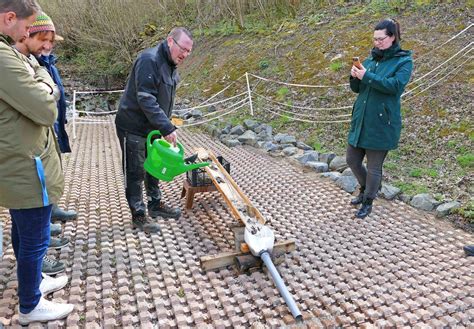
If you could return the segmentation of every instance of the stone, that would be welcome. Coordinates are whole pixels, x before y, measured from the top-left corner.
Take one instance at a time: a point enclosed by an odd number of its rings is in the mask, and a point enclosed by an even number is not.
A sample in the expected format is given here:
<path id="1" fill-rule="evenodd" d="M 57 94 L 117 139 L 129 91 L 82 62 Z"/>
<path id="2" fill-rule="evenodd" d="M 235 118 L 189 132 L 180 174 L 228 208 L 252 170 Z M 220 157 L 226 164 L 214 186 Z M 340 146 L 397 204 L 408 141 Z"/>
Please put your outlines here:
<path id="1" fill-rule="evenodd" d="M 272 136 L 273 136 L 273 130 L 272 126 L 271 126 L 267 124 L 261 124 L 255 128 L 254 131 L 258 134 L 264 131 L 267 135 Z"/>
<path id="2" fill-rule="evenodd" d="M 379 195 L 384 198 L 389 200 L 393 200 L 395 197 L 401 193 L 401 190 L 398 188 L 385 183 L 382 183 L 382 187 L 380 191 L 379 190 Z"/>
<path id="3" fill-rule="evenodd" d="M 453 210 L 457 209 L 462 205 L 458 202 L 456 201 L 452 201 L 450 202 L 444 203 L 440 205 L 436 208 L 436 216 L 439 217 L 443 217 L 449 215 Z"/>
<path id="4" fill-rule="evenodd" d="M 353 193 L 356 189 L 358 185 L 358 183 L 357 179 L 353 176 L 341 176 L 335 181 L 337 186 L 341 187 L 343 189 L 347 192 L 349 193 Z"/>
<path id="5" fill-rule="evenodd" d="M 209 113 L 216 112 L 217 110 L 216 106 L 212 105 L 208 107 L 207 110 Z"/>
<path id="6" fill-rule="evenodd" d="M 244 144 L 250 145 L 252 146 L 256 145 L 257 141 L 256 134 L 251 130 L 246 130 L 242 135 L 237 138 L 238 141 Z"/>
<path id="7" fill-rule="evenodd" d="M 261 130 L 257 135 L 257 140 L 262 141 L 272 141 L 272 139 L 273 139 L 271 134 L 267 134 L 269 133 L 265 130 Z"/>
<path id="8" fill-rule="evenodd" d="M 334 172 L 325 172 L 320 175 L 325 178 L 329 178 L 333 181 L 336 181 L 340 176 L 341 178 L 341 173 L 340 173 L 336 171 Z"/>
<path id="9" fill-rule="evenodd" d="M 301 164 L 305 165 L 308 162 L 315 162 L 319 161 L 319 153 L 315 151 L 309 151 L 311 152 L 306 152 L 300 156 L 296 157 L 296 161 L 297 159 Z"/>
<path id="10" fill-rule="evenodd" d="M 249 119 L 245 119 L 243 123 L 245 128 L 246 128 L 255 132 L 255 129 L 261 124 L 257 122 L 257 121 Z"/>
<path id="11" fill-rule="evenodd" d="M 410 195 L 405 194 L 401 194 L 398 196 L 399 200 L 400 200 L 405 203 L 409 204 L 412 198 Z"/>
<path id="12" fill-rule="evenodd" d="M 280 134 L 275 135 L 274 140 L 276 142 L 282 144 L 291 144 L 296 145 L 296 138 L 293 136 L 286 134 L 278 133 Z"/>
<path id="13" fill-rule="evenodd" d="M 324 162 L 316 162 L 310 161 L 308 162 L 304 165 L 313 169 L 317 172 L 319 173 L 328 171 L 328 164 Z"/>
<path id="14" fill-rule="evenodd" d="M 310 146 L 302 142 L 298 141 L 297 143 L 296 141 L 296 147 L 303 150 L 308 151 L 308 150 L 312 150 L 314 149 Z"/>
<path id="15" fill-rule="evenodd" d="M 221 134 L 225 135 L 229 134 L 232 128 L 232 125 L 228 124 L 221 130 Z"/>
<path id="16" fill-rule="evenodd" d="M 201 118 L 203 115 L 202 111 L 198 110 L 199 109 L 195 109 L 190 112 L 190 113 L 192 117 L 197 118 Z"/>
<path id="17" fill-rule="evenodd" d="M 287 156 L 291 156 L 297 153 L 298 152 L 298 148 L 296 147 L 290 146 L 292 147 L 287 147 L 282 150 L 283 154 Z"/>
<path id="18" fill-rule="evenodd" d="M 230 134 L 237 135 L 242 135 L 245 131 L 244 127 L 242 125 L 238 125 L 234 127 L 230 130 Z"/>
<path id="19" fill-rule="evenodd" d="M 418 194 L 413 197 L 410 203 L 415 208 L 423 210 L 430 211 L 434 209 L 438 203 L 432 196 L 426 193 L 421 193 L 423 194 Z"/>
<path id="20" fill-rule="evenodd" d="M 335 170 L 341 172 L 347 168 L 348 167 L 345 156 L 337 156 L 330 162 L 329 167 L 331 170 Z"/>
<path id="21" fill-rule="evenodd" d="M 320 157 L 319 161 L 324 162 L 325 162 L 329 165 L 331 162 L 336 156 L 336 154 L 334 153 L 322 153 L 321 155 L 320 153 Z"/>
<path id="22" fill-rule="evenodd" d="M 351 169 L 350 168 L 346 168 L 342 173 L 342 176 L 354 176 L 354 175 Z"/>
<path id="23" fill-rule="evenodd" d="M 264 144 L 262 146 L 263 149 L 268 152 L 273 152 L 278 150 L 280 148 L 277 145 L 270 141 L 266 141 L 268 142 L 264 142 Z"/>
<path id="24" fill-rule="evenodd" d="M 241 145 L 240 141 L 239 141 L 235 139 L 228 139 L 224 141 L 223 140 L 223 144 L 229 147 L 233 147 Z"/>

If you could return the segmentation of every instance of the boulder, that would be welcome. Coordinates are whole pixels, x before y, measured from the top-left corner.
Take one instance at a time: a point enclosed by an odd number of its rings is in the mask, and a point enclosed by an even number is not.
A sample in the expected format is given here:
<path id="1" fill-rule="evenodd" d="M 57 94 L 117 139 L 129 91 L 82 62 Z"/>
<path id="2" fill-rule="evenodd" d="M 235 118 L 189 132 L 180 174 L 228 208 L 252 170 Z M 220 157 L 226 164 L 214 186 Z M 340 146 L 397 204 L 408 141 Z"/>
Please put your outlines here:
<path id="1" fill-rule="evenodd" d="M 315 162 L 319 161 L 319 156 L 318 152 L 314 151 L 309 151 L 311 152 L 306 152 L 302 155 L 295 158 L 300 162 L 300 163 L 304 165 L 308 162 Z"/>
<path id="2" fill-rule="evenodd" d="M 212 105 L 208 107 L 207 110 L 209 113 L 216 112 L 217 110 L 216 106 Z"/>
<path id="3" fill-rule="evenodd" d="M 237 138 L 237 140 L 244 144 L 250 145 L 252 146 L 256 145 L 257 141 L 256 134 L 251 130 L 247 130 L 241 135 Z"/>
<path id="4" fill-rule="evenodd" d="M 340 187 L 349 193 L 353 193 L 356 189 L 358 185 L 358 182 L 355 177 L 351 176 L 341 176 L 335 181 L 336 185 Z"/>
<path id="5" fill-rule="evenodd" d="M 434 209 L 439 202 L 435 200 L 432 196 L 426 193 L 421 193 L 423 194 L 418 194 L 413 197 L 410 203 L 415 208 L 427 211 L 430 211 Z"/>
<path id="6" fill-rule="evenodd" d="M 262 141 L 272 141 L 273 139 L 271 134 L 267 134 L 269 133 L 265 130 L 261 130 L 257 135 L 257 140 Z"/>
<path id="7" fill-rule="evenodd" d="M 436 216 L 439 217 L 443 217 L 449 215 L 453 210 L 457 209 L 462 205 L 458 202 L 456 201 L 452 201 L 450 202 L 444 203 L 440 205 L 436 208 Z"/>
<path id="8" fill-rule="evenodd" d="M 333 181 L 335 181 L 341 177 L 341 173 L 340 173 L 336 171 L 334 172 L 325 172 L 320 175 L 325 178 L 329 178 Z"/>
<path id="9" fill-rule="evenodd" d="M 245 119 L 243 123 L 245 128 L 251 130 L 255 132 L 255 129 L 261 124 L 257 122 L 257 121 L 249 119 Z"/>
<path id="10" fill-rule="evenodd" d="M 354 175 L 351 169 L 350 168 L 346 168 L 342 173 L 342 176 L 354 176 Z"/>
<path id="11" fill-rule="evenodd" d="M 278 145 L 277 145 L 270 141 L 265 141 L 267 142 L 263 142 L 262 149 L 263 149 L 268 152 L 274 152 L 278 150 L 279 149 Z"/>
<path id="12" fill-rule="evenodd" d="M 273 136 L 273 130 L 272 126 L 271 126 L 267 124 L 261 124 L 255 128 L 254 131 L 258 134 L 262 132 L 263 131 L 265 131 L 267 135 L 272 136 Z"/>
<path id="13" fill-rule="evenodd" d="M 298 141 L 297 143 L 296 141 L 296 147 L 305 151 L 312 150 L 314 149 L 310 146 L 302 142 Z"/>
<path id="14" fill-rule="evenodd" d="M 245 131 L 244 127 L 242 125 L 238 125 L 234 127 L 230 130 L 230 134 L 238 135 L 242 135 Z"/>
<path id="15" fill-rule="evenodd" d="M 283 154 L 287 156 L 291 156 L 297 153 L 298 152 L 298 148 L 297 148 L 293 146 L 289 146 L 291 147 L 287 147 L 282 150 Z"/>
<path id="16" fill-rule="evenodd" d="M 224 135 L 225 135 L 229 134 L 232 128 L 232 125 L 228 124 L 221 130 L 221 134 Z"/>
<path id="17" fill-rule="evenodd" d="M 310 161 L 308 162 L 304 165 L 313 169 L 317 172 L 319 173 L 328 171 L 328 164 L 324 162 L 316 162 Z"/>
<path id="18" fill-rule="evenodd" d="M 276 142 L 282 144 L 289 144 L 296 145 L 296 138 L 293 136 L 286 134 L 278 133 L 280 134 L 275 135 L 274 139 L 275 141 Z"/>
<path id="19" fill-rule="evenodd" d="M 203 115 L 202 111 L 198 110 L 199 109 L 195 109 L 190 112 L 190 113 L 192 117 L 197 118 L 201 118 Z"/>
<path id="20" fill-rule="evenodd" d="M 379 191 L 379 195 L 384 198 L 390 200 L 394 199 L 397 195 L 399 195 L 401 191 L 399 188 L 392 186 L 388 184 L 383 183 L 382 186 L 381 190 Z"/>
<path id="21" fill-rule="evenodd" d="M 329 165 L 331 162 L 336 156 L 336 154 L 332 153 L 322 153 L 321 155 L 320 153 L 320 157 L 319 161 L 324 162 L 325 162 Z"/>
<path id="22" fill-rule="evenodd" d="M 347 168 L 348 167 L 345 156 L 337 156 L 330 162 L 329 167 L 331 170 L 335 170 L 341 172 Z"/>
<path id="23" fill-rule="evenodd" d="M 241 144 L 238 140 L 234 139 L 228 139 L 224 141 L 223 140 L 223 144 L 224 144 L 229 147 L 233 147 L 241 145 Z"/>

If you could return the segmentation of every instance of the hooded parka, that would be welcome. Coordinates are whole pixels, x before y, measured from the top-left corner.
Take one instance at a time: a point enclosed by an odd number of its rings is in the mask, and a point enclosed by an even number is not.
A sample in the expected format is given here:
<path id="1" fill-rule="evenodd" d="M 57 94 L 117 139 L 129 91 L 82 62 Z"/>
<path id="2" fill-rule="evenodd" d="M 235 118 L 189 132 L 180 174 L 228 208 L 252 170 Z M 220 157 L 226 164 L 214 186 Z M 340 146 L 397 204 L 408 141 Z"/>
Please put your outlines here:
<path id="1" fill-rule="evenodd" d="M 7 36 L 0 34 L 0 206 L 12 209 L 25 209 L 41 207 L 58 202 L 63 192 L 64 182 L 59 154 L 59 150 L 53 129 L 53 125 L 57 117 L 57 109 L 56 105 L 57 89 L 47 71 L 40 67 L 36 60 L 31 61 L 11 46 L 12 40 Z M 44 183 L 41 182 L 40 167 L 44 170 Z M 46 190 L 47 198 L 43 195 Z"/>
<path id="2" fill-rule="evenodd" d="M 353 91 L 359 94 L 353 107 L 351 125 L 348 137 L 348 143 L 355 147 L 373 150 L 389 150 L 397 148 L 402 127 L 400 98 L 410 78 L 413 67 L 413 63 L 410 51 L 401 50 L 399 44 L 395 42 L 393 46 L 381 52 L 380 57 L 371 56 L 363 62 L 366 72 L 362 80 L 350 76 L 350 86 Z"/>

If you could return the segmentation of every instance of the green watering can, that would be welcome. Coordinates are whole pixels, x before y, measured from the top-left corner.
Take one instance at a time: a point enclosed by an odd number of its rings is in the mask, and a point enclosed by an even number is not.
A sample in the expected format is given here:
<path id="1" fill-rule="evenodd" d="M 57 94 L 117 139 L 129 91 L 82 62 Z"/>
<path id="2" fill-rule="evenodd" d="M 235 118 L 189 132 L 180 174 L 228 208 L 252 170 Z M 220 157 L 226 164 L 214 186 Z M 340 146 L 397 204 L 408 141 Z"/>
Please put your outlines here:
<path id="1" fill-rule="evenodd" d="M 147 141 L 147 157 L 144 163 L 144 167 L 147 172 L 154 177 L 160 180 L 167 181 L 172 181 L 177 176 L 187 171 L 210 165 L 210 162 L 204 162 L 193 164 L 186 164 L 184 161 L 184 149 L 181 143 L 177 142 L 177 147 L 174 147 L 164 139 L 155 139 L 152 144 L 151 140 L 153 136 L 162 134 L 158 130 L 154 130 L 148 134 Z"/>

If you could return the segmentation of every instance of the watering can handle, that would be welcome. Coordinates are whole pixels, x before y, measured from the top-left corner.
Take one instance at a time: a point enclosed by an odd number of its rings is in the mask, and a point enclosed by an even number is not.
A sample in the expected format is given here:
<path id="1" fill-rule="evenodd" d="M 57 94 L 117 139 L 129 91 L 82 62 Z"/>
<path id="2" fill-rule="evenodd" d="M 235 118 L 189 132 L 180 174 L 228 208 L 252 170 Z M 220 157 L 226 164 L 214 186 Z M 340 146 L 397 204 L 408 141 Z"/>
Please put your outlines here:
<path id="1" fill-rule="evenodd" d="M 156 135 L 160 135 L 161 137 L 161 134 L 159 130 L 155 130 L 151 131 L 148 135 L 147 140 L 147 146 L 150 147 L 152 146 L 151 142 L 151 138 Z"/>

